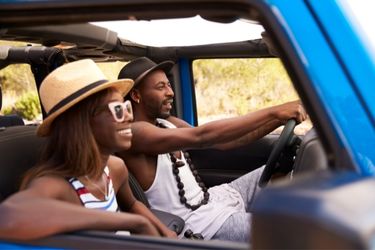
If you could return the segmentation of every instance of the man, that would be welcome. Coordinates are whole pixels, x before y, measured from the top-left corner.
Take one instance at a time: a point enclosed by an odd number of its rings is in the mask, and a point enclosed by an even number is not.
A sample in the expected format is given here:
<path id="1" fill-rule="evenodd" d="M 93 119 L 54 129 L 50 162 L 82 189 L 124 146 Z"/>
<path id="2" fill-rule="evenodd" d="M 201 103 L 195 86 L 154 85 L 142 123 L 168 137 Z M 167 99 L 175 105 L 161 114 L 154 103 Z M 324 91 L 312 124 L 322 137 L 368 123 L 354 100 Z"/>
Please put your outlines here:
<path id="1" fill-rule="evenodd" d="M 119 78 L 130 78 L 134 80 L 135 86 L 129 93 L 127 97 L 132 101 L 135 121 L 132 126 L 133 139 L 131 149 L 119 153 L 143 189 L 152 207 L 178 215 L 184 219 L 186 223 L 185 229 L 190 229 L 195 233 L 201 233 L 205 239 L 218 239 L 248 242 L 250 235 L 250 219 L 249 206 L 258 190 L 257 184 L 263 169 L 258 169 L 228 184 L 212 187 L 207 190 L 191 163 L 189 156 L 181 151 L 185 149 L 211 147 L 225 149 L 241 146 L 262 137 L 292 118 L 300 122 L 306 119 L 306 114 L 300 102 L 296 101 L 254 112 L 244 116 L 216 121 L 196 127 L 192 127 L 184 121 L 170 115 L 174 94 L 166 74 L 173 66 L 173 62 L 168 61 L 157 64 L 149 59 L 144 57 L 133 60 L 119 72 Z"/>

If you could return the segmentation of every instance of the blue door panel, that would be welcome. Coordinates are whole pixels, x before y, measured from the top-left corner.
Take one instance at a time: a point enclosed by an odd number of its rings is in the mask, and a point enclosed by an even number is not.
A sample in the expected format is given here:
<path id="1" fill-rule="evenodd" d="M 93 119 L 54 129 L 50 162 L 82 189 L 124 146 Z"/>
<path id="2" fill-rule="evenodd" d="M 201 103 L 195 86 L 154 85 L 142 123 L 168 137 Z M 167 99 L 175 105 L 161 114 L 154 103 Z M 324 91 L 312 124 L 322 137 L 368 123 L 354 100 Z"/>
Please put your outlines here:
<path id="1" fill-rule="evenodd" d="M 362 41 L 361 39 L 360 28 L 346 21 L 346 18 L 349 18 L 349 14 L 344 15 L 346 11 L 340 0 L 336 2 L 330 1 L 320 1 L 312 0 L 310 3 L 312 9 L 318 17 L 329 40 L 350 76 L 353 80 L 353 88 L 356 89 L 359 96 L 363 100 L 363 104 L 366 108 L 374 126 L 375 126 L 375 55 L 370 53 L 365 49 L 364 44 L 369 41 Z"/>
<path id="2" fill-rule="evenodd" d="M 374 59 L 371 54 L 367 53 L 356 31 L 357 27 L 349 24 L 343 14 L 343 8 L 339 1 L 322 1 L 310 0 L 309 3 L 312 10 L 321 24 L 322 29 L 348 76 L 349 82 L 352 86 L 353 91 L 352 95 L 356 97 L 360 103 L 359 107 L 353 106 L 351 101 L 344 103 L 342 109 L 350 111 L 348 115 L 348 123 L 344 125 L 347 129 L 347 136 L 353 148 L 357 148 L 357 158 L 360 158 L 362 170 L 364 174 L 374 174 L 375 162 L 375 151 L 373 150 L 375 141 L 375 131 L 374 129 L 375 123 L 375 66 Z M 360 111 L 365 111 L 364 116 Z"/>
<path id="3" fill-rule="evenodd" d="M 329 116 L 330 121 L 326 121 L 335 126 L 336 136 L 341 147 L 345 148 L 359 169 L 361 173 L 366 175 L 375 173 L 375 134 L 373 125 L 367 111 L 364 107 L 362 98 L 357 93 L 357 89 L 353 87 L 353 83 L 347 73 L 336 53 L 328 43 L 327 38 L 322 31 L 321 27 L 317 21 L 317 15 L 312 15 L 311 10 L 304 1 L 296 0 L 285 1 L 281 0 L 271 0 L 267 1 L 272 5 L 272 10 L 278 19 L 300 58 L 302 64 L 312 83 L 318 98 L 327 111 Z M 353 34 L 342 33 L 343 38 Z M 336 25 L 337 21 L 333 21 L 327 25 Z"/>
<path id="4" fill-rule="evenodd" d="M 182 106 L 183 114 L 183 119 L 191 125 L 193 126 L 197 123 L 195 123 L 195 119 L 193 103 L 194 100 L 193 95 L 193 91 L 191 75 L 190 65 L 191 65 L 188 59 L 182 58 L 181 58 L 178 63 L 179 63 L 180 71 L 181 90 L 182 94 L 182 102 L 183 108 Z"/>
<path id="5" fill-rule="evenodd" d="M 19 244 L 14 244 L 10 243 L 0 242 L 0 249 L 15 250 L 56 250 L 60 249 L 62 250 L 61 248 L 57 248 L 45 247 L 35 246 Z"/>

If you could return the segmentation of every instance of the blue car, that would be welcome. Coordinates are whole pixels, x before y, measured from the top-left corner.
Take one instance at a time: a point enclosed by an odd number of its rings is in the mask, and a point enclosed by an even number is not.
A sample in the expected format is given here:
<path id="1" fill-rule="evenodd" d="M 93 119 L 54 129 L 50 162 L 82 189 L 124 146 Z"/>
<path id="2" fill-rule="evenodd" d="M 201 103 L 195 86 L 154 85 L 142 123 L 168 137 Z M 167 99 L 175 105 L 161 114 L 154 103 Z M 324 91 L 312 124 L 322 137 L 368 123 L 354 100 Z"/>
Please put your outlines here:
<path id="1" fill-rule="evenodd" d="M 375 33 L 369 22 L 373 3 L 350 0 L 240 0 L 206 1 L 184 0 L 178 1 L 148 0 L 36 1 L 15 1 L 5 0 L 0 2 L 0 70 L 9 65 L 28 64 L 36 90 L 47 73 L 67 62 L 91 57 L 105 69 L 110 63 L 119 69 L 131 59 L 146 56 L 157 62 L 172 60 L 176 63 L 169 76 L 175 93 L 173 114 L 196 126 L 213 119 L 242 114 L 264 106 L 299 98 L 308 112 L 310 120 L 300 133 L 294 121 L 289 121 L 282 130 L 276 131 L 251 144 L 226 151 L 210 149 L 190 150 L 191 157 L 208 187 L 230 181 L 265 164 L 260 186 L 264 187 L 254 203 L 250 244 L 222 241 L 208 241 L 184 239 L 176 240 L 143 236 L 126 236 L 100 231 L 83 231 L 54 235 L 41 239 L 25 241 L 0 238 L 0 248 L 15 249 L 123 248 L 128 249 L 233 249 L 304 248 L 308 249 L 337 248 L 369 249 L 375 247 L 375 201 L 372 197 L 375 184 Z M 126 27 L 120 34 L 102 21 L 131 20 L 153 20 L 181 18 L 192 21 L 198 16 L 203 20 L 220 24 L 243 22 L 256 27 L 255 36 L 244 40 L 223 41 L 191 45 L 158 45 L 139 42 L 127 37 Z M 44 141 L 34 137 L 37 120 L 25 125 L 8 122 L 16 117 L 0 117 L 7 121 L 0 124 L 0 202 L 15 193 L 22 174 L 36 163 Z M 154 211 L 159 216 L 164 216 L 166 224 L 176 231 L 183 229 L 184 222 L 170 214 Z M 184 30 L 176 25 L 166 33 L 173 42 Z M 261 36 L 263 30 L 274 47 L 273 52 Z M 230 31 L 223 28 L 219 31 L 223 38 L 231 38 Z M 133 188 L 140 193 L 138 200 L 148 203 L 135 183 Z M 198 36 L 210 35 L 211 29 L 204 34 L 194 34 Z M 262 86 L 261 93 L 254 91 Z M 274 178 L 281 171 L 282 177 Z M 243 26 L 243 34 L 249 31 Z M 20 46 L 14 41 L 26 43 Z M 264 97 L 261 102 L 257 95 Z"/>

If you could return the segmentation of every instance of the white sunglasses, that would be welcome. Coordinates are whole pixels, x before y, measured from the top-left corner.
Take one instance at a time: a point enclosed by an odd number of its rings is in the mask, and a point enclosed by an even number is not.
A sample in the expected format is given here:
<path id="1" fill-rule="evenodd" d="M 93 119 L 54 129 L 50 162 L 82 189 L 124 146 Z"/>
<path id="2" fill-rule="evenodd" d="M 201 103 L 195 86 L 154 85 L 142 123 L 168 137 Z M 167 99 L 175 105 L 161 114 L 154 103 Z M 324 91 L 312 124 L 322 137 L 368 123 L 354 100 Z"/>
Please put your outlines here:
<path id="1" fill-rule="evenodd" d="M 112 102 L 108 103 L 108 107 L 115 121 L 119 123 L 123 122 L 126 118 L 131 121 L 132 119 L 133 121 L 133 114 L 131 102 L 128 100 L 124 101 L 126 102 L 121 102 L 115 101 L 117 102 Z"/>

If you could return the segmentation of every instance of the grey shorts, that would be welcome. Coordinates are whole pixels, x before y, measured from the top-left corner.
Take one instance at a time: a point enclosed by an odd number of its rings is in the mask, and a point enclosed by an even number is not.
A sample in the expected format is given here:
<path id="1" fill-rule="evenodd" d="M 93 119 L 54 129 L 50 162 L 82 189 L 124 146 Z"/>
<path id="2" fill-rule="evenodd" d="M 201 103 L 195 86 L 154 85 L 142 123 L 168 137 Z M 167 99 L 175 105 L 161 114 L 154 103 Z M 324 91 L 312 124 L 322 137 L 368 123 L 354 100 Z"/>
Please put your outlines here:
<path id="1" fill-rule="evenodd" d="M 251 228 L 251 208 L 254 200 L 260 189 L 258 186 L 258 182 L 263 171 L 264 167 L 261 167 L 229 183 L 229 185 L 238 191 L 241 195 L 245 205 L 246 212 L 238 212 L 231 215 L 223 224 L 213 237 L 212 239 L 226 240 L 230 241 L 243 242 L 250 242 Z"/>

